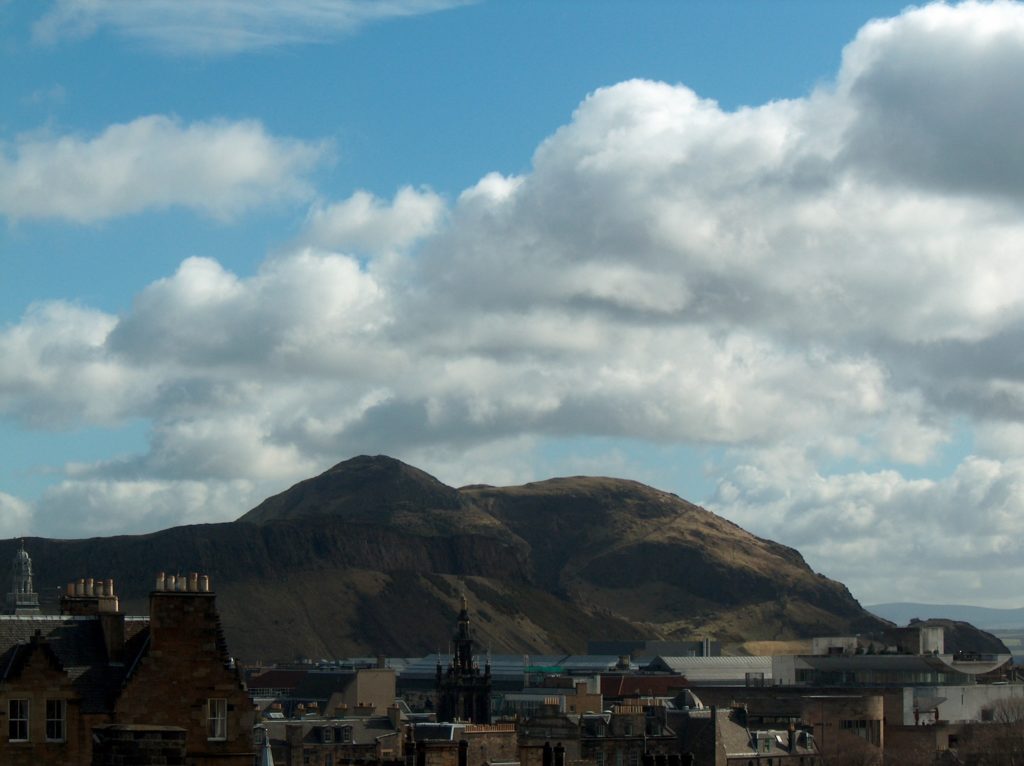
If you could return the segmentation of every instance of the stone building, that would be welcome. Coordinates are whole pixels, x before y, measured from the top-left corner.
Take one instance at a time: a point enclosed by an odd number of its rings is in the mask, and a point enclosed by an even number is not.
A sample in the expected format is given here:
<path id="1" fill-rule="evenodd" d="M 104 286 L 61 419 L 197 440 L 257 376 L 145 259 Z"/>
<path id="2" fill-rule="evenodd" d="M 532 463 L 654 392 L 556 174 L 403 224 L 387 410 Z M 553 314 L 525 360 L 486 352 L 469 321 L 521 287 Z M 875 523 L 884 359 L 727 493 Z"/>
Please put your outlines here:
<path id="1" fill-rule="evenodd" d="M 400 717 L 397 707 L 392 707 L 385 716 L 376 715 L 368 710 L 366 715 L 339 717 L 304 716 L 290 719 L 266 720 L 262 725 L 267 732 L 275 764 L 279 766 L 339 766 L 346 763 L 398 764 L 403 755 L 403 740 Z"/>
<path id="2" fill-rule="evenodd" d="M 0 615 L 0 763 L 16 766 L 44 764 L 111 764 L 131 753 L 137 763 L 179 763 L 189 766 L 251 766 L 255 754 L 252 739 L 254 708 L 227 651 L 208 578 L 195 575 L 177 578 L 160 576 L 150 598 L 149 617 L 128 617 L 121 611 L 112 580 L 82 579 L 67 586 L 59 615 Z"/>

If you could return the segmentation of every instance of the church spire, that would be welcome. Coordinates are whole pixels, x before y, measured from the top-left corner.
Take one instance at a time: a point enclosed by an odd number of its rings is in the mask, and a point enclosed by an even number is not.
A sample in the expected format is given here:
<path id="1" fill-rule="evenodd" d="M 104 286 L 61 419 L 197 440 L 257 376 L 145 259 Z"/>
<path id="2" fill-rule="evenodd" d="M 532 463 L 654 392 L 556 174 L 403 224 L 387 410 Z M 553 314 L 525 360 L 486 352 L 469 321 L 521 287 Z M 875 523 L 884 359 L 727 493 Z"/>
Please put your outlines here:
<path id="1" fill-rule="evenodd" d="M 475 643 L 471 629 L 468 602 L 463 593 L 457 621 L 457 629 L 452 641 L 454 651 L 446 672 L 443 671 L 439 660 L 436 672 L 436 687 L 438 696 L 437 713 L 439 721 L 471 721 L 477 723 L 491 723 L 491 671 L 489 654 L 485 671 L 481 673 L 473 654 Z"/>

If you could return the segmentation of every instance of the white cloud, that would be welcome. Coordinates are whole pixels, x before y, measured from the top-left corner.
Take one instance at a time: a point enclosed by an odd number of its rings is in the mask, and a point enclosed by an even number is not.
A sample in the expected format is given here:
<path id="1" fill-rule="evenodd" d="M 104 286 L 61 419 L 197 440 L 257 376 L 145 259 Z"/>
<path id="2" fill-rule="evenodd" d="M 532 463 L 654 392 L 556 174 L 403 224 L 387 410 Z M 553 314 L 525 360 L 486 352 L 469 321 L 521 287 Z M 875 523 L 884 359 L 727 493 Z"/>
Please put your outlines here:
<path id="1" fill-rule="evenodd" d="M 35 505 L 34 534 L 67 539 L 130 533 L 140 533 L 177 526 L 226 520 L 217 513 L 211 514 L 211 509 L 240 515 L 263 500 L 267 486 L 248 481 L 78 480 L 70 479 L 48 489 Z"/>
<path id="2" fill-rule="evenodd" d="M 252 369 L 267 375 L 299 375 L 318 370 L 338 374 L 361 368 L 369 370 L 385 363 L 386 354 L 377 355 L 379 363 L 366 358 L 390 319 L 390 307 L 382 286 L 351 257 L 302 249 L 264 263 L 257 275 L 243 281 L 211 259 L 192 257 L 183 262 L 175 275 L 155 282 L 139 294 L 131 312 L 122 318 L 110 336 L 110 349 L 139 364 L 157 364 L 179 375 L 210 375 L 215 377 Z"/>
<path id="3" fill-rule="evenodd" d="M 252 207 L 285 200 L 302 200 L 312 194 L 305 176 L 325 154 L 325 146 L 269 136 L 257 121 L 230 122 L 221 120 L 183 125 L 179 120 L 163 115 L 153 115 L 110 126 L 94 137 L 36 135 L 19 138 L 12 147 L 0 148 L 0 213 L 14 220 L 26 218 L 61 218 L 87 223 L 158 208 L 184 207 L 218 218 L 229 218 Z"/>
<path id="4" fill-rule="evenodd" d="M 201 2 L 181 2 L 173 0 L 57 0 L 56 6 L 35 23 L 33 35 L 37 42 L 52 43 L 63 38 L 88 36 L 107 26 L 122 36 L 141 41 L 165 53 L 190 55 L 229 54 L 288 45 L 327 42 L 352 33 L 364 25 L 377 21 L 434 12 L 467 4 L 473 0 L 295 0 L 285 3 L 268 0 L 205 0 Z"/>
<path id="5" fill-rule="evenodd" d="M 1017 6 L 929 6 L 867 27 L 848 48 L 836 83 L 799 99 L 729 112 L 683 87 L 635 80 L 597 91 L 536 151 L 530 172 L 514 177 L 488 174 L 447 207 L 430 191 L 403 188 L 389 203 L 365 193 L 312 208 L 298 246 L 267 260 L 255 275 L 241 277 L 211 258 L 186 258 L 176 273 L 145 287 L 122 317 L 64 304 L 44 304 L 0 333 L 0 352 L 15 363 L 0 370 L 0 411 L 33 422 L 113 423 L 139 417 L 154 424 L 147 454 L 80 468 L 42 501 L 54 520 L 110 502 L 120 523 L 129 524 L 133 501 L 156 509 L 138 525 L 164 523 L 181 491 L 187 518 L 228 519 L 272 480 L 278 489 L 352 454 L 385 452 L 410 459 L 452 481 L 513 481 L 544 475 L 543 441 L 601 437 L 610 443 L 723 446 L 731 469 L 711 506 L 762 533 L 798 546 L 817 565 L 869 598 L 887 582 L 907 597 L 1010 599 L 1000 568 L 1009 567 L 1024 466 L 1015 441 L 1024 420 L 1024 293 L 1019 244 L 1024 238 L 1017 193 L 1003 171 L 959 173 L 965 163 L 984 163 L 984 146 L 959 138 L 964 125 L 984 124 L 995 151 L 1016 158 L 1017 126 L 986 123 L 1002 98 L 1015 114 L 1024 62 Z M 944 451 L 977 431 L 978 453 L 943 477 Z M 885 127 L 895 140 L 911 129 L 931 152 L 892 158 Z M 930 95 L 897 108 L 895 96 L 920 87 Z M 980 573 L 977 591 L 958 586 L 968 572 Z M 623 464 L 610 447 L 608 465 Z"/>
<path id="6" fill-rule="evenodd" d="M 392 203 L 388 205 L 367 192 L 360 190 L 342 202 L 313 208 L 308 215 L 304 239 L 321 248 L 343 250 L 352 248 L 373 253 L 381 253 L 406 248 L 414 242 L 435 231 L 444 212 L 444 201 L 432 192 L 404 187 L 396 194 Z"/>
<path id="7" fill-rule="evenodd" d="M 997 606 L 1017 605 L 1020 594 L 1014 583 L 1024 574 L 1024 565 L 1019 561 L 1018 542 L 1024 530 L 1024 461 L 968 457 L 947 477 L 936 480 L 909 480 L 893 470 L 824 476 L 790 450 L 780 450 L 778 455 L 756 455 L 754 463 L 741 464 L 723 482 L 714 499 L 714 507 L 751 530 L 797 548 L 814 567 L 855 587 L 855 595 L 866 603 L 926 599 L 941 603 L 964 602 Z"/>
<path id="8" fill-rule="evenodd" d="M 845 51 L 838 87 L 843 97 L 849 100 L 854 116 L 845 139 L 849 162 L 860 172 L 953 193 L 1006 195 L 1019 201 L 1023 191 L 1024 141 L 1016 127 L 1024 117 L 1024 98 L 1015 84 L 1024 63 L 1024 5 L 999 0 L 991 3 L 967 2 L 957 5 L 934 4 L 893 19 L 875 21 L 865 26 Z"/>
<path id="9" fill-rule="evenodd" d="M 22 500 L 0 491 L 0 536 L 7 538 L 18 536 L 24 536 L 29 532 L 33 516 L 31 506 Z"/>
<path id="10" fill-rule="evenodd" d="M 116 318 L 105 313 L 61 302 L 34 304 L 19 323 L 0 329 L 0 357 L 5 361 L 0 367 L 0 411 L 33 426 L 63 427 L 83 422 L 107 425 L 115 424 L 147 398 L 149 387 L 154 381 L 146 372 L 123 364 L 106 350 L 107 337 L 116 324 Z"/>

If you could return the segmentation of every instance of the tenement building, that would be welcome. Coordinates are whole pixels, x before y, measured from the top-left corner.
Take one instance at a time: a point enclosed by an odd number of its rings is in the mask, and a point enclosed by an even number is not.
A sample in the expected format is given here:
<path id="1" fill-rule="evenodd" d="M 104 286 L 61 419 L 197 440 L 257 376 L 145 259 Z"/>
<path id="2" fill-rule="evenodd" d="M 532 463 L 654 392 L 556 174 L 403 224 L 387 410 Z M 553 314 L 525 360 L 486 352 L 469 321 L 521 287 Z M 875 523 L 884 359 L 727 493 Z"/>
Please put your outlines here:
<path id="1" fill-rule="evenodd" d="M 16 766 L 59 764 L 165 763 L 192 766 L 251 766 L 255 755 L 252 739 L 254 707 L 226 648 L 208 577 L 195 574 L 180 577 L 160 575 L 150 596 L 149 617 L 130 617 L 122 613 L 112 580 L 82 579 L 69 585 L 61 600 L 59 615 L 17 614 L 0 616 L 0 763 Z M 15 572 L 31 572 L 31 563 L 23 547 L 15 556 Z"/>

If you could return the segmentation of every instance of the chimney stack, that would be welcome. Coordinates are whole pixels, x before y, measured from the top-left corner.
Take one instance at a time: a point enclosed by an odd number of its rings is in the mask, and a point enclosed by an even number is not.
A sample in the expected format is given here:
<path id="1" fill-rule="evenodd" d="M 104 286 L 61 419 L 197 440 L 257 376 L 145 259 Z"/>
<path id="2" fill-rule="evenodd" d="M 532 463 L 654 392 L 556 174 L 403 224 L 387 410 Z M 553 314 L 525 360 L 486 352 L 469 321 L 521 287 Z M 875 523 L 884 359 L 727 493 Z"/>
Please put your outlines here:
<path id="1" fill-rule="evenodd" d="M 97 580 L 93 578 L 81 578 L 76 582 L 69 582 L 66 591 L 62 596 L 60 602 L 61 613 L 67 615 L 85 615 L 112 614 L 120 612 L 119 600 L 114 591 L 114 583 L 112 579 L 102 580 Z"/>
<path id="2" fill-rule="evenodd" d="M 156 587 L 150 594 L 150 623 L 151 651 L 174 652 L 178 647 L 193 646 L 197 637 L 202 637 L 201 644 L 225 662 L 229 662 L 215 605 L 215 598 L 208 575 L 193 572 L 186 574 L 172 574 L 160 573 L 156 578 Z"/>

